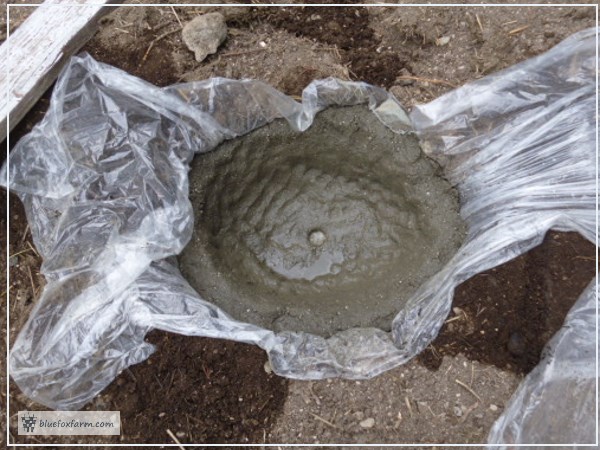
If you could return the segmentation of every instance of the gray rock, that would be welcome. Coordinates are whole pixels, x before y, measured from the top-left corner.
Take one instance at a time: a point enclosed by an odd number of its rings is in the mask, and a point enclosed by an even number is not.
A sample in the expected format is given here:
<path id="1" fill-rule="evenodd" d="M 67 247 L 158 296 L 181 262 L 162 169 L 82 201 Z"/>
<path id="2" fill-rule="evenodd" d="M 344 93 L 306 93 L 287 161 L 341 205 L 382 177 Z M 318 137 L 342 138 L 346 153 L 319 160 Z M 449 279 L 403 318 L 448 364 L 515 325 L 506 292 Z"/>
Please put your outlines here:
<path id="1" fill-rule="evenodd" d="M 407 75 L 408 77 L 412 76 L 410 72 L 405 68 L 402 68 L 399 73 L 400 76 L 395 82 L 401 86 L 408 86 L 413 85 L 415 81 L 412 79 L 404 78 L 400 78 Z"/>
<path id="2" fill-rule="evenodd" d="M 463 411 L 461 407 L 457 405 L 456 404 L 453 408 L 453 412 L 455 416 L 460 417 L 463 415 Z"/>
<path id="3" fill-rule="evenodd" d="M 220 13 L 215 12 L 202 15 L 195 18 L 184 26 L 182 33 L 182 37 L 184 42 L 189 49 L 194 52 L 196 61 L 201 62 L 210 54 L 214 54 L 219 46 L 223 43 L 227 35 L 227 28 L 224 16 Z"/>
<path id="4" fill-rule="evenodd" d="M 435 40 L 435 42 L 437 46 L 442 46 L 447 45 L 450 41 L 451 38 L 448 36 L 444 36 L 439 38 Z"/>
<path id="5" fill-rule="evenodd" d="M 375 424 L 375 419 L 370 417 L 360 422 L 360 426 L 363 428 L 372 428 Z"/>
<path id="6" fill-rule="evenodd" d="M 515 356 L 521 356 L 525 354 L 527 347 L 525 338 L 520 332 L 514 332 L 510 335 L 507 347 L 510 353 Z"/>

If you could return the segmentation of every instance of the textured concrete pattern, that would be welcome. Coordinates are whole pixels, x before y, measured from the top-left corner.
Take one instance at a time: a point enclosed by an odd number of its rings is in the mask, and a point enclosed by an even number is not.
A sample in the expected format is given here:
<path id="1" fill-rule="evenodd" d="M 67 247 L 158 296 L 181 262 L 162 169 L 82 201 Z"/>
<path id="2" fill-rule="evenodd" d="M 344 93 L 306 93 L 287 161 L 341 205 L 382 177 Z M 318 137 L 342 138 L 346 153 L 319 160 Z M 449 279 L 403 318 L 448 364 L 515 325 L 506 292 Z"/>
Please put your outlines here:
<path id="1" fill-rule="evenodd" d="M 447 262 L 462 243 L 465 227 L 458 213 L 458 196 L 441 174 L 439 167 L 422 153 L 415 136 L 394 134 L 364 107 L 331 108 L 319 114 L 311 128 L 303 133 L 294 132 L 286 122 L 278 121 L 245 136 L 225 143 L 214 151 L 194 158 L 190 174 L 191 198 L 196 215 L 194 236 L 180 258 L 182 273 L 204 298 L 217 304 L 236 318 L 276 330 L 305 331 L 327 336 L 344 329 L 370 326 L 389 329 L 393 317 L 413 292 Z"/>

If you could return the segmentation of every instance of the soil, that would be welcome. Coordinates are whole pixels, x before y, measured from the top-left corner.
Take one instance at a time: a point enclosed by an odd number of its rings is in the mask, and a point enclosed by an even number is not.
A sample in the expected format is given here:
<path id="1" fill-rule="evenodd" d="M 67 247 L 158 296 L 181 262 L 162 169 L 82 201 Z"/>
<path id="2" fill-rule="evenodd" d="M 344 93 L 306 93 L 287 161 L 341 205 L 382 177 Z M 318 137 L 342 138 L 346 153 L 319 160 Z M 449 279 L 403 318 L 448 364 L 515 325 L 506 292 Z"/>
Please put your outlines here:
<path id="1" fill-rule="evenodd" d="M 427 371 L 423 365 L 436 366 L 441 362 L 426 355 L 374 379 L 358 382 L 339 380 L 313 382 L 287 381 L 287 398 L 281 380 L 263 371 L 264 354 L 243 344 L 196 338 L 181 338 L 157 333 L 151 336 L 159 346 L 148 363 L 131 368 L 112 385 L 87 408 L 98 409 L 103 403 L 122 410 L 124 432 L 119 442 L 174 442 L 165 438 L 165 430 L 184 432 L 183 441 L 192 437 L 177 410 L 200 420 L 203 425 L 190 430 L 194 440 L 205 438 L 221 442 L 325 442 L 484 442 L 489 427 L 540 350 L 518 354 L 525 345 L 542 345 L 544 338 L 535 339 L 523 325 L 534 327 L 549 336 L 594 272 L 593 246 L 572 233 L 551 233 L 540 247 L 514 261 L 472 278 L 458 288 L 454 306 L 463 310 L 477 332 L 460 335 L 458 329 L 469 330 L 466 319 L 459 318 L 447 323 L 431 351 L 444 355 L 439 371 Z M 263 8 L 174 7 L 118 8 L 104 20 L 100 30 L 84 49 L 100 60 L 119 67 L 158 85 L 205 79 L 212 76 L 260 79 L 291 95 L 298 95 L 312 79 L 334 76 L 343 79 L 365 80 L 388 88 L 407 108 L 433 99 L 456 87 L 545 51 L 569 35 L 594 25 L 594 8 L 563 7 L 371 7 L 348 13 L 341 9 L 335 17 L 314 7 L 296 11 Z M 31 239 L 22 207 L 14 195 L 9 195 L 10 210 L 9 285 L 10 340 L 14 339 L 39 296 L 44 281 L 39 272 L 41 260 L 30 247 Z M 226 14 L 230 35 L 217 52 L 199 65 L 181 41 L 178 19 L 184 23 L 203 12 L 218 10 Z M 183 402 L 196 390 L 205 393 L 208 385 L 199 359 L 169 359 L 179 346 L 200 356 L 208 372 L 221 374 L 223 402 L 210 395 L 198 399 L 196 405 Z M 16 437 L 14 416 L 18 410 L 43 407 L 31 403 L 10 383 L 11 440 Z M 40 101 L 11 138 L 11 144 L 39 120 L 48 105 Z M 209 422 L 210 411 L 215 407 L 220 417 L 230 414 L 236 424 Z M 175 374 L 172 388 L 179 395 L 165 396 L 164 381 L 166 373 Z M 504 316 L 506 301 L 531 319 Z M 11 8 L 11 31 L 28 15 L 12 13 L 23 9 Z M 83 439 L 67 438 L 59 442 L 108 442 L 105 437 Z M 454 381 L 464 381 L 481 399 L 473 409 L 475 398 Z M 290 20 L 294 13 L 307 20 L 307 32 Z M 1 217 L 0 241 L 6 242 L 6 217 Z M 34 437 L 21 440 L 27 443 L 58 442 Z M 521 301 L 532 294 L 536 306 L 531 308 Z M 497 346 L 492 338 L 496 327 L 502 335 Z M 7 303 L 1 302 L 0 321 L 4 321 Z M 255 416 L 256 408 L 268 400 L 265 410 Z M 459 351 L 484 363 L 466 361 Z M 5 366 L 1 366 L 0 380 L 5 387 Z M 505 319 L 505 328 L 500 328 L 495 316 Z M 7 267 L 6 254 L 1 254 L 0 265 Z M 250 402 L 235 403 L 236 394 Z M 0 443 L 7 433 L 3 425 L 0 431 Z M 542 311 L 550 311 L 550 315 L 540 322 Z M 257 395 L 248 397 L 247 384 Z M 1 422 L 5 424 L 4 408 L 0 408 Z M 495 361 L 494 351 L 505 355 Z M 521 303 L 510 300 L 515 292 Z M 131 379 L 139 370 L 138 384 Z M 133 401 L 131 391 L 141 393 Z M 484 335 L 491 341 L 479 343 Z M 507 354 L 509 340 L 513 354 Z M 3 403 L 6 390 L 0 389 Z"/>
<path id="2" fill-rule="evenodd" d="M 23 4 L 37 4 L 42 3 L 43 0 L 9 0 L 11 1 L 1 0 L 0 3 L 0 42 L 5 41 L 7 34 L 7 4 L 11 4 L 10 13 L 10 33 L 14 32 L 19 25 L 35 10 L 36 6 L 23 6 Z"/>
<path id="3" fill-rule="evenodd" d="M 388 88 L 394 84 L 396 76 L 403 69 L 410 69 L 410 52 L 405 50 L 399 51 L 393 51 L 380 46 L 381 40 L 370 25 L 369 14 L 369 8 L 349 6 L 343 9 L 343 14 L 337 7 L 309 8 L 263 8 L 253 11 L 255 20 L 268 23 L 276 27 L 283 29 L 296 36 L 310 39 L 332 46 L 337 49 L 344 64 L 348 66 L 352 78 Z"/>
<path id="4" fill-rule="evenodd" d="M 190 173 L 190 195 L 196 218 L 194 236 L 179 258 L 182 273 L 202 297 L 216 303 L 235 318 L 278 331 L 303 331 L 326 336 L 354 327 L 376 327 L 389 331 L 393 318 L 419 286 L 440 270 L 462 244 L 467 229 L 459 215 L 458 194 L 442 176 L 440 167 L 422 153 L 415 136 L 394 134 L 365 107 L 329 108 L 319 114 L 306 132 L 295 132 L 285 120 L 276 121 L 245 136 L 225 143 L 213 151 L 195 156 Z"/>
<path id="5" fill-rule="evenodd" d="M 83 410 L 116 410 L 121 412 L 121 437 L 58 437 L 42 439 L 47 443 L 173 443 L 167 431 L 171 431 L 181 443 L 250 443 L 263 442 L 267 432 L 282 409 L 287 391 L 287 380 L 265 372 L 266 353 L 255 346 L 214 339 L 181 336 L 154 330 L 145 340 L 157 346 L 158 351 L 142 364 L 136 365 L 122 372 L 110 386 Z M 30 401 L 13 385 L 11 390 L 17 410 L 45 410 L 46 408 Z M 36 442 L 36 438 L 16 436 L 19 443 Z M 11 427 L 16 429 L 16 417 L 11 417 Z"/>
<path id="6" fill-rule="evenodd" d="M 576 233 L 565 233 L 549 232 L 541 245 L 505 264 L 479 274 L 457 287 L 453 302 L 453 311 L 436 338 L 427 349 L 417 357 L 422 363 L 432 369 L 439 369 L 444 355 L 464 354 L 470 359 L 495 365 L 500 368 L 526 374 L 537 365 L 546 342 L 560 329 L 569 310 L 595 274 L 595 246 Z"/>
<path id="7" fill-rule="evenodd" d="M 120 410 L 124 434 L 130 443 L 172 443 L 171 439 L 165 430 L 170 429 L 182 443 L 263 443 L 266 432 L 282 409 L 287 391 L 287 380 L 265 372 L 264 365 L 267 360 L 266 354 L 256 346 L 220 340 L 183 336 L 155 331 L 147 336 L 147 341 L 156 345 L 159 350 L 144 363 L 134 366 L 122 373 L 103 394 L 96 398 L 91 409 Z"/>
<path id="8" fill-rule="evenodd" d="M 439 372 L 431 372 L 414 360 L 368 381 L 334 380 L 290 383 L 288 394 L 283 411 L 267 438 L 268 442 L 341 444 L 348 443 L 421 443 L 437 444 L 454 443 L 480 443 L 494 422 L 502 412 L 521 379 L 512 373 L 500 371 L 494 367 L 467 360 L 463 355 L 453 358 L 445 357 Z M 468 386 L 475 394 L 468 391 L 460 383 Z"/>

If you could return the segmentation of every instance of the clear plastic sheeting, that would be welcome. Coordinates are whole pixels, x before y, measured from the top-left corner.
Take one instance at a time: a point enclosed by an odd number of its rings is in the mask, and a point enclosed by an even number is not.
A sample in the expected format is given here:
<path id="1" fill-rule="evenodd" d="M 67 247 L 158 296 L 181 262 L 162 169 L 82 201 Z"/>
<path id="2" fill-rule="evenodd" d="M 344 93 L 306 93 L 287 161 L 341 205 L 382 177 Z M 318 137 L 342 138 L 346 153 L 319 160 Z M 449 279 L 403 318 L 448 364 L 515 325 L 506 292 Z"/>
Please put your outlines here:
<path id="1" fill-rule="evenodd" d="M 469 237 L 460 254 L 446 267 L 451 274 L 440 274 L 415 296 L 394 321 L 395 339 L 399 346 L 414 354 L 424 348 L 436 335 L 450 307 L 452 290 L 457 283 L 491 267 L 513 258 L 539 243 L 547 229 L 578 231 L 591 242 L 596 242 L 596 70 L 596 28 L 575 34 L 545 54 L 463 87 L 413 111 L 411 119 L 429 154 L 441 161 L 451 182 L 457 185 L 461 195 L 461 213 L 470 226 Z M 597 296 L 595 279 L 580 297 L 568 316 L 563 327 L 545 348 L 543 360 L 525 379 L 488 436 L 489 444 L 590 444 L 596 443 L 596 308 Z"/>
<path id="2" fill-rule="evenodd" d="M 143 339 L 148 330 L 159 329 L 189 335 L 224 338 L 258 345 L 267 351 L 274 372 L 285 377 L 317 380 L 328 377 L 368 378 L 403 363 L 419 353 L 437 334 L 450 309 L 454 288 L 469 277 L 513 258 L 539 243 L 548 229 L 577 230 L 593 242 L 595 238 L 595 29 L 573 36 L 544 55 L 461 88 L 413 112 L 409 118 L 397 101 L 383 90 L 366 84 L 327 79 L 314 82 L 304 90 L 301 104 L 260 82 L 216 79 L 160 89 L 86 56 L 74 58 L 58 80 L 47 116 L 11 153 L 9 186 L 24 202 L 36 246 L 45 260 L 41 270 L 49 281 L 38 303 L 10 351 L 10 371 L 17 384 L 30 398 L 55 409 L 78 409 L 94 397 L 125 368 L 146 359 L 155 349 Z M 296 332 L 277 333 L 233 319 L 197 294 L 180 275 L 174 258 L 191 238 L 193 217 L 188 195 L 187 169 L 194 153 L 210 151 L 221 142 L 249 132 L 277 118 L 284 118 L 298 131 L 308 128 L 317 112 L 329 106 L 365 104 L 395 132 L 417 131 L 427 152 L 444 166 L 448 177 L 461 194 L 461 213 L 470 228 L 466 242 L 444 269 L 422 286 L 393 321 L 391 334 L 378 329 L 351 329 L 327 338 Z"/>
<path id="3" fill-rule="evenodd" d="M 275 373 L 296 378 L 317 378 L 339 376 L 362 378 L 373 376 L 406 360 L 408 356 L 396 348 L 389 334 L 377 329 L 350 330 L 328 339 L 303 333 L 277 333 L 235 320 L 198 296 L 181 276 L 170 256 L 178 255 L 190 239 L 193 226 L 193 213 L 188 197 L 188 165 L 194 154 L 214 149 L 220 142 L 249 132 L 278 118 L 287 119 L 292 127 L 301 131 L 309 127 L 316 113 L 331 105 L 366 104 L 394 132 L 410 131 L 410 120 L 400 104 L 383 89 L 364 84 L 329 79 L 313 82 L 303 93 L 302 105 L 260 81 L 216 79 L 160 89 L 119 70 L 84 56 L 73 58 L 55 86 L 49 110 L 43 121 L 15 146 L 8 163 L 10 171 L 9 186 L 24 202 L 35 245 L 44 259 L 41 270 L 48 282 L 36 307 L 10 351 L 10 373 L 23 392 L 36 401 L 55 409 L 79 409 L 105 387 L 125 368 L 146 359 L 155 349 L 143 339 L 148 331 L 155 328 L 183 334 L 224 338 L 256 344 L 267 350 Z"/>
<path id="4" fill-rule="evenodd" d="M 488 437 L 488 444 L 504 444 L 499 448 L 510 448 L 511 443 L 528 444 L 595 444 L 597 435 L 596 420 L 596 326 L 595 322 L 597 294 L 595 280 L 589 286 L 570 312 L 565 321 L 565 326 L 546 346 L 544 359 L 525 379 L 520 385 L 503 414 L 495 423 Z"/>

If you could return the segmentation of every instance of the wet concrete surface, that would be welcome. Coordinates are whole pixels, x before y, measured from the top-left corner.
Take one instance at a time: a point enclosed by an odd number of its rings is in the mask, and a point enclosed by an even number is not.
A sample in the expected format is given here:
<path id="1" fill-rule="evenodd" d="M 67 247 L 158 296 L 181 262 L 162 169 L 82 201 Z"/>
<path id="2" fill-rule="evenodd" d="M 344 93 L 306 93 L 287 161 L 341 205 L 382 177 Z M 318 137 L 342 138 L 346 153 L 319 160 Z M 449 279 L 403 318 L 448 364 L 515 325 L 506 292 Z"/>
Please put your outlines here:
<path id="1" fill-rule="evenodd" d="M 441 175 L 440 168 L 422 153 L 414 135 L 395 135 L 364 107 L 330 108 L 319 114 L 311 128 L 303 133 L 293 131 L 285 121 L 277 121 L 243 137 L 225 143 L 211 153 L 195 156 L 190 173 L 190 196 L 195 212 L 195 230 L 191 241 L 180 256 L 181 270 L 188 281 L 204 298 L 218 305 L 235 318 L 275 330 L 306 331 L 325 336 L 353 327 L 377 327 L 388 331 L 392 318 L 420 285 L 443 267 L 464 240 L 465 227 L 460 217 L 457 193 Z"/>

